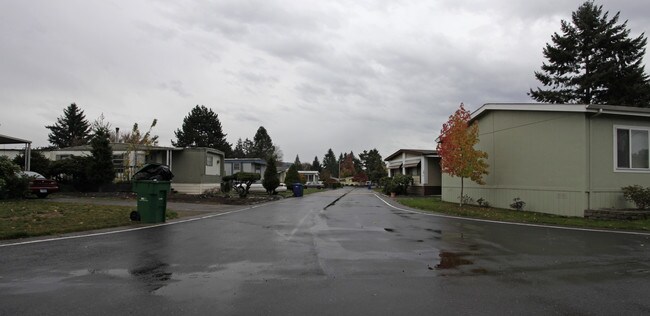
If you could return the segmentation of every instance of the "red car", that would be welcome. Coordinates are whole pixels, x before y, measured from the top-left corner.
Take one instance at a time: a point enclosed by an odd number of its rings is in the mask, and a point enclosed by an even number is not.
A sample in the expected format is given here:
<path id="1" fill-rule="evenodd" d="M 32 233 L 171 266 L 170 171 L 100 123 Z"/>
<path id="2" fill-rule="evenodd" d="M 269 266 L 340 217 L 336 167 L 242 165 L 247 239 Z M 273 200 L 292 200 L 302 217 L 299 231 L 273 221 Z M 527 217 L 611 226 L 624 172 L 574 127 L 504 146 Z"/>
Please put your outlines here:
<path id="1" fill-rule="evenodd" d="M 30 178 L 28 189 L 31 193 L 36 195 L 39 198 L 46 198 L 48 194 L 57 192 L 59 191 L 59 187 L 57 182 L 46 178 L 40 174 L 35 172 L 29 171 L 21 172 L 22 176 Z"/>

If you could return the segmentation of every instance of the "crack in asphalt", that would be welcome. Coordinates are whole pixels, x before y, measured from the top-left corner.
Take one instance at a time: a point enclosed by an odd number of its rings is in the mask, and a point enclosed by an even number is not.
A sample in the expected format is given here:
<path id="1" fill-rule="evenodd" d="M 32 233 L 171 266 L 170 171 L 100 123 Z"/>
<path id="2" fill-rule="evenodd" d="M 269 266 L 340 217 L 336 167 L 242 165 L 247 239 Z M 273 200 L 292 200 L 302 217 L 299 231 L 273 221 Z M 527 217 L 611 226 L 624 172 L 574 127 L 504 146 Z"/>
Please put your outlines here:
<path id="1" fill-rule="evenodd" d="M 328 207 L 329 209 L 329 207 L 334 205 L 340 200 L 344 197 L 351 192 L 353 192 L 351 191 L 353 190 L 349 191 L 345 193 L 339 197 L 329 204 L 324 208 L 323 209 L 323 210 L 327 210 Z"/>

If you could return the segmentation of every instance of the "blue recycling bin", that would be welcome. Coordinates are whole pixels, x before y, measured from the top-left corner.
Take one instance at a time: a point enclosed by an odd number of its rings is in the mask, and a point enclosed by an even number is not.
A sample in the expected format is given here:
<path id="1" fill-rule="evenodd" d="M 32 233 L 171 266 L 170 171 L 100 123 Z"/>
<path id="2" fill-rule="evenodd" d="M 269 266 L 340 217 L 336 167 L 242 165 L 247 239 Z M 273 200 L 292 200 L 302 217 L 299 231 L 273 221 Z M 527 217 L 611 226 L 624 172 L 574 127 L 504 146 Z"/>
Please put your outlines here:
<path id="1" fill-rule="evenodd" d="M 303 187 L 302 183 L 294 183 L 293 186 L 293 193 L 294 197 L 302 197 L 303 195 Z"/>

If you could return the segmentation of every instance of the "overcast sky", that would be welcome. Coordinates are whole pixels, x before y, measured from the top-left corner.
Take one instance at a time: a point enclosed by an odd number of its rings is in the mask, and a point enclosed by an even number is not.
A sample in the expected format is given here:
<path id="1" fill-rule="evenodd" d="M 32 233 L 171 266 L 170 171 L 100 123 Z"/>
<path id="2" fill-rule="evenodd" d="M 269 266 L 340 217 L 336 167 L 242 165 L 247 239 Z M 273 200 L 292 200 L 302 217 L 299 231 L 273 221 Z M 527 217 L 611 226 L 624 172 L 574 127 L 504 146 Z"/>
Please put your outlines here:
<path id="1" fill-rule="evenodd" d="M 583 1 L 563 0 L 531 1 L 508 0 L 352 1 L 244 1 L 167 1 L 145 0 L 112 1 L 66 0 L 2 0 L 0 10 L 0 133 L 33 141 L 33 147 L 48 146 L 46 125 L 52 125 L 70 103 L 77 103 L 91 122 L 103 114 L 112 127 L 129 130 L 135 122 L 144 127 L 156 117 L 158 124 L 152 131 L 161 137 L 159 145 L 169 146 L 183 119 L 195 105 L 205 105 L 218 114 L 228 141 L 234 144 L 238 138 L 253 138 L 258 126 L 264 126 L 276 145 L 282 149 L 285 161 L 292 161 L 298 153 L 303 162 L 311 162 L 316 155 L 321 160 L 329 147 L 336 153 L 378 149 L 384 158 L 400 148 L 433 149 L 442 124 L 462 101 L 471 111 L 488 102 L 532 102 L 525 92 L 539 85 L 532 74 L 543 64 L 542 48 Z M 612 13 L 619 11 L 634 36 L 650 31 L 650 3 L 646 0 L 609 0 L 596 2 Z"/>

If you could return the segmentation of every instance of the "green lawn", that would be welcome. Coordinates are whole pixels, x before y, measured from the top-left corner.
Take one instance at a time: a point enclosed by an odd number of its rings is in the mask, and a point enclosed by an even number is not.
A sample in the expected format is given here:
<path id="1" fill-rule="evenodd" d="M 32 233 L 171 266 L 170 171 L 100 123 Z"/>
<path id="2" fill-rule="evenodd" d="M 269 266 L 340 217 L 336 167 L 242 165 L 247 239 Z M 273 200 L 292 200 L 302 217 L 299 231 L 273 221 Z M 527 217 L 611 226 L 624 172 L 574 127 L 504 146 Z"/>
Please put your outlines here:
<path id="1" fill-rule="evenodd" d="M 106 228 L 133 225 L 138 223 L 130 222 L 129 214 L 136 209 L 135 207 L 99 205 L 91 204 L 54 202 L 38 199 L 26 199 L 22 200 L 0 200 L 0 240 L 60 234 Z M 179 214 L 192 215 L 181 211 L 177 212 L 167 209 L 166 215 L 167 219 L 178 218 Z M 324 191 L 314 188 L 308 188 L 303 191 L 304 195 Z M 292 191 L 278 193 L 285 197 L 293 196 Z"/>
<path id="2" fill-rule="evenodd" d="M 457 203 L 442 202 L 439 198 L 425 197 L 400 197 L 396 200 L 402 204 L 410 207 L 426 211 L 456 216 L 510 222 L 553 225 L 584 228 L 631 230 L 650 231 L 650 219 L 644 220 L 629 221 L 613 220 L 594 220 L 576 217 L 567 217 L 548 214 L 525 211 L 518 211 L 494 208 L 484 208 L 471 205 L 460 208 Z"/>
<path id="3" fill-rule="evenodd" d="M 46 200 L 27 199 L 21 200 L 0 201 L 0 239 L 9 239 L 38 236 L 59 234 L 97 229 L 132 225 L 129 216 L 130 212 L 135 210 L 135 207 L 98 205 L 71 203 L 50 202 Z M 167 218 L 174 218 L 179 216 L 175 211 L 167 211 Z"/>

